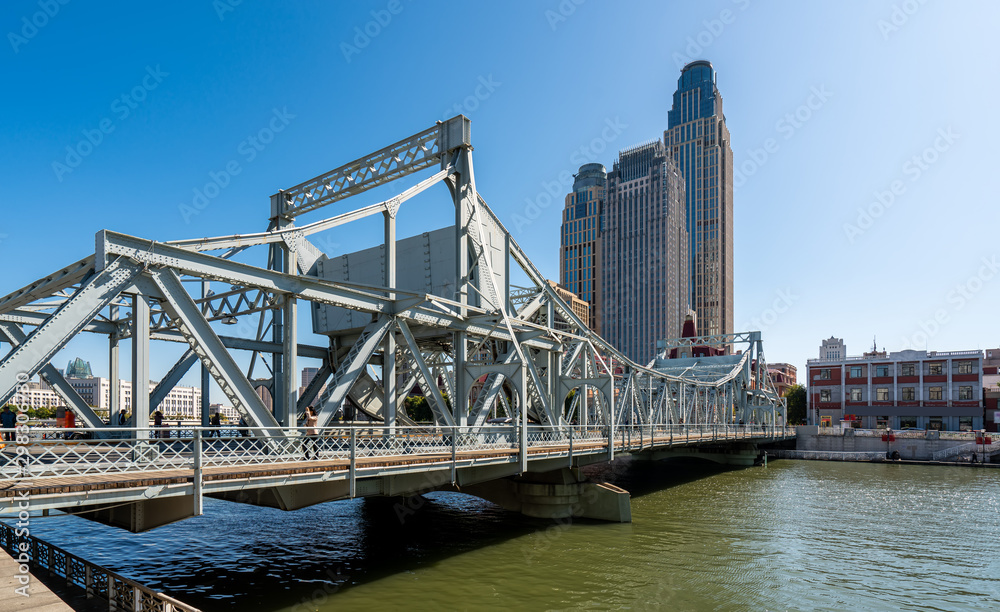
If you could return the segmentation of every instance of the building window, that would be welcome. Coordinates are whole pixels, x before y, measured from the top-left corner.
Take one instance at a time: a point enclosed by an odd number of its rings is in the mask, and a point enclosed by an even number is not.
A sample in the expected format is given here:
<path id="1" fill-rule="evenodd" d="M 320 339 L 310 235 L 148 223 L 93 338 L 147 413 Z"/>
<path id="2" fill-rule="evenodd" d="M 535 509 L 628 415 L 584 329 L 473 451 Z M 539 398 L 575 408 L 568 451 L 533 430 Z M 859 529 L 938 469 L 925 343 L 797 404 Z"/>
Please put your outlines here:
<path id="1" fill-rule="evenodd" d="M 932 363 L 928 365 L 928 371 L 929 375 L 939 375 L 943 374 L 943 367 L 941 363 Z"/>
<path id="2" fill-rule="evenodd" d="M 958 374 L 970 374 L 974 373 L 974 361 L 959 361 L 958 364 Z"/>
<path id="3" fill-rule="evenodd" d="M 876 377 L 889 377 L 889 365 L 876 365 Z"/>
<path id="4" fill-rule="evenodd" d="M 820 370 L 820 379 L 825 380 L 829 380 L 831 377 L 831 370 L 827 368 Z"/>
<path id="5" fill-rule="evenodd" d="M 820 401 L 824 402 L 828 402 L 831 401 L 831 391 L 828 389 L 824 389 L 826 390 L 821 390 L 820 395 Z"/>
<path id="6" fill-rule="evenodd" d="M 889 393 L 888 388 L 876 388 L 876 401 L 889 401 Z"/>
<path id="7" fill-rule="evenodd" d="M 852 366 L 850 370 L 850 378 L 858 378 L 862 377 L 862 366 Z"/>
<path id="8" fill-rule="evenodd" d="M 851 401 L 862 401 L 862 390 L 859 388 L 852 388 L 850 391 L 850 397 Z"/>
<path id="9" fill-rule="evenodd" d="M 915 376 L 915 365 L 911 363 L 901 364 L 901 371 L 900 376 Z"/>
<path id="10" fill-rule="evenodd" d="M 905 387 L 901 389 L 901 399 L 905 401 L 915 401 L 915 389 L 912 387 Z"/>
<path id="11" fill-rule="evenodd" d="M 942 387 L 938 386 L 929 388 L 929 400 L 942 400 Z"/>
<path id="12" fill-rule="evenodd" d="M 959 400 L 973 400 L 973 390 L 972 386 L 959 386 Z"/>
<path id="13" fill-rule="evenodd" d="M 941 416 L 930 416 L 929 419 L 927 429 L 930 430 L 935 430 L 939 431 L 943 429 L 943 424 Z"/>
<path id="14" fill-rule="evenodd" d="M 876 429 L 888 429 L 889 417 L 886 415 L 882 416 L 876 416 Z"/>
<path id="15" fill-rule="evenodd" d="M 959 416 L 959 431 L 972 431 L 973 427 L 972 420 L 973 416 Z"/>

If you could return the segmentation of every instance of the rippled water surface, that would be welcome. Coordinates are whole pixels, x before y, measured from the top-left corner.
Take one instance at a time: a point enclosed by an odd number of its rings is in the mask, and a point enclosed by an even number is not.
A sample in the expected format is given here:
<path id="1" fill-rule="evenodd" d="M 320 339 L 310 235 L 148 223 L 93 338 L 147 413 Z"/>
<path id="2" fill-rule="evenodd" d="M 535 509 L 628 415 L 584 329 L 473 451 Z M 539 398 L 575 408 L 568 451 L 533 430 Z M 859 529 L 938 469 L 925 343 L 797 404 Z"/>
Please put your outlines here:
<path id="1" fill-rule="evenodd" d="M 524 519 L 468 495 L 433 493 L 414 513 L 390 503 L 366 501 L 335 502 L 290 513 L 216 501 L 206 502 L 206 515 L 143 534 L 130 534 L 73 517 L 35 519 L 31 527 L 35 535 L 204 609 L 331 610 L 386 608 L 447 609 L 646 609 L 658 607 L 682 610 L 1000 610 L 1000 469 L 795 461 L 772 461 L 769 466 L 725 471 L 692 464 L 621 462 L 589 473 L 632 491 L 633 522 L 625 525 Z"/>

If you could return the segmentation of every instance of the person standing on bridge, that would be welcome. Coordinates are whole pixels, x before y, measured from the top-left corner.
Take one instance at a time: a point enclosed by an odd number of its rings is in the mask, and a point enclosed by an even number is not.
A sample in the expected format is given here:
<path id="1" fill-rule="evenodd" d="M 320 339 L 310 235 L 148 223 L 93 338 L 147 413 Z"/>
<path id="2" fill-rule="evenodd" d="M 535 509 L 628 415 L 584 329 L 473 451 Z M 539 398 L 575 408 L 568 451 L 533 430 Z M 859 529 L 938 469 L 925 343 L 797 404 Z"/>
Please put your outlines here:
<path id="1" fill-rule="evenodd" d="M 163 422 L 163 413 L 158 410 L 154 414 L 154 425 L 155 431 L 153 437 L 158 439 L 165 437 L 162 430 Z"/>
<path id="2" fill-rule="evenodd" d="M 308 406 L 305 411 L 306 438 L 304 442 L 304 451 L 305 459 L 318 458 L 317 445 L 318 431 L 317 427 L 318 421 L 318 416 L 313 406 Z"/>
<path id="3" fill-rule="evenodd" d="M 15 441 L 16 414 L 10 410 L 10 405 L 5 405 L 0 413 L 0 426 L 3 430 L 3 441 Z"/>
<path id="4" fill-rule="evenodd" d="M 220 429 L 221 427 L 221 417 L 219 412 L 215 412 L 211 417 L 210 424 L 213 429 L 209 433 L 209 437 L 221 437 Z"/>

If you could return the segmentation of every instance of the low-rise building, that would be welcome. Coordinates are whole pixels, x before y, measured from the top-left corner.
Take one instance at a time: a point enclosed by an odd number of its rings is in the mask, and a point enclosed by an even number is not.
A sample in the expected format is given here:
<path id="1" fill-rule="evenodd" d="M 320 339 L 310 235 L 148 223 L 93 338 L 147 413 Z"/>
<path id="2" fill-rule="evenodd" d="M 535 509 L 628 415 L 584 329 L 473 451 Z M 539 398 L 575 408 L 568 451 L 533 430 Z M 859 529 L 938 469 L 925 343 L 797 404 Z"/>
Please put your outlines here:
<path id="1" fill-rule="evenodd" d="M 985 429 L 992 432 L 1000 431 L 1000 348 L 996 349 L 989 349 L 985 350 L 986 357 L 983 363 L 983 386 Z"/>
<path id="2" fill-rule="evenodd" d="M 767 366 L 768 373 L 777 393 L 780 397 L 784 397 L 786 391 L 791 387 L 797 384 L 797 368 L 793 365 L 786 363 L 769 363 Z"/>
<path id="3" fill-rule="evenodd" d="M 874 349 L 864 355 L 839 359 L 812 359 L 807 362 L 808 406 L 808 424 L 824 426 L 839 426 L 842 420 L 852 421 L 857 427 L 904 429 L 970 430 L 983 428 L 983 352 L 976 350 L 944 352 L 908 350 L 888 353 Z"/>
<path id="4" fill-rule="evenodd" d="M 591 320 L 590 304 L 586 301 L 582 300 L 579 296 L 562 286 L 548 279 L 549 285 L 553 288 L 562 300 L 567 303 L 574 314 L 587 325 Z M 554 327 L 558 329 L 567 330 L 569 327 L 568 323 L 557 313 Z"/>

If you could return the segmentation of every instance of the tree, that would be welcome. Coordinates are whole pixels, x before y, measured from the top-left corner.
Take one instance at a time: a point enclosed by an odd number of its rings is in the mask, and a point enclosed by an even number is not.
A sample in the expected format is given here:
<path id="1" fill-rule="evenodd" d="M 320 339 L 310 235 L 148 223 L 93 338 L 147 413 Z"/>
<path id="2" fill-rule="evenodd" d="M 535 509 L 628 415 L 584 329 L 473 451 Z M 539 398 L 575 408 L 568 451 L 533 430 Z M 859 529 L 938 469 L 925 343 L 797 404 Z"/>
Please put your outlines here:
<path id="1" fill-rule="evenodd" d="M 787 401 L 787 417 L 789 425 L 806 424 L 807 401 L 806 388 L 797 384 L 788 388 L 784 395 Z"/>

